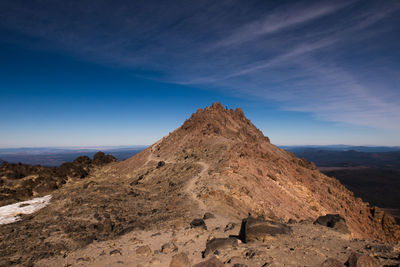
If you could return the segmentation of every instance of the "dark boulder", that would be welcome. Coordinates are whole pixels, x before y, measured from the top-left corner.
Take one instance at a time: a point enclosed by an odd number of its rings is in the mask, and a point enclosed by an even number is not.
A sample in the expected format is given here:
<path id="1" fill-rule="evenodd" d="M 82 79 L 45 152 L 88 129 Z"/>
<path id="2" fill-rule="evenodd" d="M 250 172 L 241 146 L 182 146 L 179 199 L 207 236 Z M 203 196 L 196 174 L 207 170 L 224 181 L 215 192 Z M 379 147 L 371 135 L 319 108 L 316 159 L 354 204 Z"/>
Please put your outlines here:
<path id="1" fill-rule="evenodd" d="M 203 228 L 204 230 L 208 230 L 207 229 L 206 225 L 203 219 L 199 219 L 199 218 L 197 219 L 193 219 L 191 223 L 190 224 L 191 228 Z"/>
<path id="2" fill-rule="evenodd" d="M 239 238 L 243 243 L 254 241 L 261 241 L 263 242 L 272 238 L 278 235 L 286 234 L 290 234 L 292 231 L 290 227 L 282 223 L 277 222 L 263 219 L 265 218 L 257 218 L 249 217 L 242 220 L 241 228 L 239 234 Z"/>
<path id="3" fill-rule="evenodd" d="M 215 218 L 214 214 L 210 213 L 211 212 L 206 212 L 203 217 L 203 220 L 212 219 L 210 218 Z"/>
<path id="4" fill-rule="evenodd" d="M 350 233 L 350 231 L 349 231 L 344 218 L 337 214 L 326 214 L 328 215 L 318 217 L 314 224 L 317 224 L 331 228 L 339 232 L 346 234 Z"/>
<path id="5" fill-rule="evenodd" d="M 163 167 L 165 164 L 165 162 L 163 161 L 159 161 L 157 165 L 157 168 Z"/>

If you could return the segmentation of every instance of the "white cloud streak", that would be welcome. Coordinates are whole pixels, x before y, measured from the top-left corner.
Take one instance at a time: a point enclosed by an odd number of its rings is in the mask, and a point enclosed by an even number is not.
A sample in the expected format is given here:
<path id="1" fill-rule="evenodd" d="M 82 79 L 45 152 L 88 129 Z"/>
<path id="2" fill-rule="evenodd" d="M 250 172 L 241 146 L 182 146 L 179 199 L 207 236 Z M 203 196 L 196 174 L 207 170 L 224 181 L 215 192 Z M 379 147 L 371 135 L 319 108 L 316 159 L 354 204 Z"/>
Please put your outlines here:
<path id="1" fill-rule="evenodd" d="M 249 23 L 236 30 L 228 37 L 218 42 L 217 43 L 214 48 L 218 48 L 226 46 L 239 45 L 253 40 L 265 35 L 279 32 L 289 28 L 297 26 L 311 21 L 326 15 L 333 13 L 342 8 L 351 4 L 352 1 L 338 3 L 332 2 L 320 4 L 315 6 L 303 7 L 298 8 L 297 6 L 293 6 L 287 7 L 283 10 L 279 10 L 267 15 L 263 18 Z"/>
<path id="2" fill-rule="evenodd" d="M 399 30 L 399 23 L 383 24 L 388 20 L 394 20 L 400 9 L 400 3 L 395 1 L 367 4 L 355 1 L 331 2 L 306 2 L 258 10 L 246 2 L 234 1 L 199 1 L 194 4 L 178 1 L 175 5 L 149 1 L 149 6 L 142 6 L 128 2 L 123 9 L 107 5 L 107 1 L 99 1 L 97 5 L 87 4 L 86 9 L 81 7 L 82 3 L 64 3 L 58 6 L 46 0 L 36 1 L 53 6 L 48 13 L 38 5 L 29 6 L 23 1 L 0 1 L 0 27 L 45 40 L 46 47 L 56 44 L 56 48 L 67 50 L 84 58 L 106 64 L 113 64 L 134 69 L 155 71 L 162 74 L 163 81 L 207 88 L 219 88 L 228 94 L 233 92 L 243 97 L 247 95 L 278 101 L 284 109 L 311 113 L 319 119 L 400 131 L 400 113 L 399 78 L 396 74 L 396 59 L 383 59 L 388 70 L 376 69 L 368 54 L 385 50 L 385 44 L 379 38 L 387 32 L 396 34 Z M 371 86 L 370 73 L 381 76 L 380 83 Z M 397 82 L 384 82 L 386 78 Z M 361 68 L 362 63 L 369 69 Z M 363 44 L 368 39 L 368 45 Z"/>

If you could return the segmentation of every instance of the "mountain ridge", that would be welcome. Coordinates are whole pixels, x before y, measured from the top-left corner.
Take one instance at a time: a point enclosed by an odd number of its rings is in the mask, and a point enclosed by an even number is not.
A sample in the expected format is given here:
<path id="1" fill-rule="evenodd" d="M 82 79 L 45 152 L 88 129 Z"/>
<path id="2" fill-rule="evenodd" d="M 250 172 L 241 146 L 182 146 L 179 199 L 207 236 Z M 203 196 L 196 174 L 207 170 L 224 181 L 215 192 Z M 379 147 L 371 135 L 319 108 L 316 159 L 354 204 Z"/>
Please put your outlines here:
<path id="1" fill-rule="evenodd" d="M 223 210 L 231 210 L 231 214 L 238 213 L 243 216 L 249 213 L 256 215 L 285 220 L 293 219 L 298 220 L 312 220 L 319 216 L 329 213 L 337 213 L 346 218 L 350 229 L 355 237 L 364 238 L 372 238 L 388 241 L 397 241 L 399 237 L 399 230 L 393 218 L 377 208 L 371 207 L 357 198 L 337 180 L 326 176 L 318 171 L 313 164 L 304 159 L 297 159 L 293 153 L 285 151 L 271 144 L 269 139 L 247 119 L 241 109 L 234 110 L 225 108 L 219 103 L 215 103 L 210 107 L 200 109 L 195 113 L 180 127 L 135 157 L 118 164 L 123 169 L 130 165 L 138 165 L 136 161 L 144 163 L 140 154 L 155 153 L 155 158 L 172 162 L 190 162 L 203 161 L 209 163 L 208 178 L 213 177 L 203 181 L 199 179 L 198 194 L 210 207 L 219 202 L 224 207 L 223 201 L 230 203 Z M 229 176 L 229 183 L 223 180 Z M 265 197 L 265 192 L 271 193 Z"/>

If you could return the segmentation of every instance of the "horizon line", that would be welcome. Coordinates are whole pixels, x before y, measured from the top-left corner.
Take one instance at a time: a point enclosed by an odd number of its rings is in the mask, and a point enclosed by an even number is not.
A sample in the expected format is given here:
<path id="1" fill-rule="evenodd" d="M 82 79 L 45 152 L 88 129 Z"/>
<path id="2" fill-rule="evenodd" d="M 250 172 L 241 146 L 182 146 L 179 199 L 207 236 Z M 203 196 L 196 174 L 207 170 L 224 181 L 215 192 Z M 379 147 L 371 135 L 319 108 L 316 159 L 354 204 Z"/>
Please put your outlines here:
<path id="1" fill-rule="evenodd" d="M 81 146 L 23 146 L 19 147 L 15 146 L 9 147 L 0 147 L 0 150 L 7 149 L 69 149 L 73 150 L 86 149 L 95 149 L 104 148 L 108 149 L 117 148 L 131 148 L 148 147 L 152 145 L 144 145 L 115 145 Z M 348 144 L 272 144 L 279 147 L 312 147 L 331 146 L 335 146 L 340 147 L 338 146 L 351 147 L 381 147 L 400 148 L 400 145 L 378 145 L 366 144 L 362 145 Z"/>

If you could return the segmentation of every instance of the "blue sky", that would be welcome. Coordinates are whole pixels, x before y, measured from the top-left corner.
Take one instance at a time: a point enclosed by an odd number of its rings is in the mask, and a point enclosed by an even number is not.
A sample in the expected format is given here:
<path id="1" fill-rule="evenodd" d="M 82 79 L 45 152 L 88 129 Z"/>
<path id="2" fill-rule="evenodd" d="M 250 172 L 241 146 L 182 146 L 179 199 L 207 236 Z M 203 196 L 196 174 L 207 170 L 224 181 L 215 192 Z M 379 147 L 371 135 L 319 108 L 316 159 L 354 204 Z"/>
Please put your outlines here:
<path id="1" fill-rule="evenodd" d="M 0 147 L 128 145 L 151 144 L 177 127 L 196 110 L 217 101 L 232 108 L 242 107 L 245 113 L 276 145 L 329 144 L 380 145 L 400 145 L 400 1 L 146 1 L 113 1 L 1 0 L 0 5 L 0 111 L 2 115 L 0 131 Z"/>

